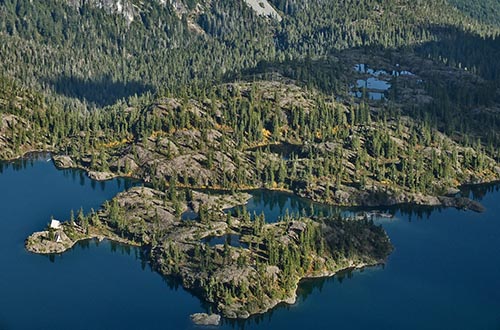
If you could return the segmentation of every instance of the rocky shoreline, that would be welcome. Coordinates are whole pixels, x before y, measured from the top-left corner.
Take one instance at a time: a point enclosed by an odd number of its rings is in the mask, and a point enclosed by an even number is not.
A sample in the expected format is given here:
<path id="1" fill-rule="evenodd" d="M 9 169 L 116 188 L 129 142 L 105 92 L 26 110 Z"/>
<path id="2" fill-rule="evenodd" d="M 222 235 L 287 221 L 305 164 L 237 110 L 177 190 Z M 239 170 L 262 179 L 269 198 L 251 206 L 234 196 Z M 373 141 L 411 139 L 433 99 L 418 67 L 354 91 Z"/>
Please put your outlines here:
<path id="1" fill-rule="evenodd" d="M 426 195 L 419 193 L 410 193 L 402 191 L 398 192 L 390 191 L 363 189 L 363 190 L 351 188 L 344 191 L 340 190 L 334 193 L 337 197 L 327 203 L 321 198 L 318 198 L 315 193 L 309 193 L 302 191 L 296 191 L 288 189 L 267 187 L 247 187 L 241 191 L 250 192 L 254 190 L 266 189 L 272 191 L 283 191 L 299 197 L 309 199 L 314 202 L 335 206 L 350 207 L 376 207 L 406 205 L 433 206 L 451 207 L 466 210 L 471 210 L 477 212 L 484 212 L 484 207 L 478 202 L 465 197 L 454 197 L 460 190 L 456 188 L 448 189 L 455 193 L 438 196 Z M 119 177 L 141 179 L 140 177 L 120 175 L 112 172 L 100 172 L 92 171 L 85 167 L 79 166 L 73 161 L 71 157 L 63 155 L 53 155 L 53 161 L 57 168 L 62 169 L 76 168 L 85 171 L 90 178 L 97 181 L 104 181 L 113 179 Z M 206 187 L 201 187 L 185 185 L 181 188 L 194 189 L 206 189 Z M 497 179 L 492 181 L 477 182 L 471 185 L 479 185 L 497 182 Z"/>
<path id="2" fill-rule="evenodd" d="M 217 91 L 226 97 L 215 101 L 191 99 L 184 101 L 174 98 L 162 98 L 136 109 L 129 109 L 135 113 L 134 118 L 157 118 L 160 122 L 179 117 L 181 113 L 192 118 L 194 125 L 183 127 L 159 127 L 156 131 L 148 130 L 138 137 L 133 130 L 122 136 L 115 136 L 112 132 L 95 134 L 82 130 L 53 145 L 47 142 L 36 143 L 29 139 L 19 146 L 15 145 L 15 127 L 22 122 L 24 126 L 35 125 L 24 119 L 9 115 L 0 131 L 1 158 L 14 158 L 29 150 L 52 150 L 54 162 L 58 168 L 77 168 L 85 171 L 94 180 L 107 180 L 117 177 L 135 178 L 162 191 L 172 184 L 179 188 L 200 189 L 222 189 L 228 191 L 243 191 L 253 189 L 266 189 L 287 191 L 319 203 L 341 206 L 382 206 L 408 204 L 480 209 L 472 203 L 449 199 L 448 192 L 465 184 L 477 184 L 500 180 L 500 166 L 494 156 L 482 148 L 472 148 L 434 129 L 419 129 L 419 123 L 409 116 L 380 117 L 385 110 L 383 105 L 369 105 L 362 111 L 364 116 L 372 119 L 357 120 L 359 113 L 353 117 L 353 110 L 360 104 L 321 98 L 319 91 L 306 91 L 293 81 L 281 79 L 277 81 L 236 82 L 217 86 Z M 261 122 L 263 129 L 250 136 L 236 134 L 241 123 L 223 124 L 222 113 L 230 113 L 236 117 L 240 102 L 250 101 L 250 95 L 254 95 L 264 105 L 273 111 L 262 115 Z M 297 120 L 313 114 L 317 117 L 338 118 L 325 126 L 315 124 L 306 131 L 300 127 L 312 124 L 304 122 L 299 126 Z M 268 129 L 275 120 L 278 124 L 273 133 Z M 126 125 L 133 127 L 139 123 L 132 121 Z M 326 103 L 319 109 L 318 100 Z"/>
<path id="3" fill-rule="evenodd" d="M 222 212 L 223 208 L 246 203 L 250 195 L 241 194 L 232 196 L 194 193 L 187 201 L 178 196 L 168 196 L 164 193 L 150 188 L 137 187 L 120 194 L 98 212 L 72 222 L 63 223 L 57 231 L 50 229 L 31 235 L 26 241 L 26 248 L 33 253 L 62 253 L 73 246 L 77 241 L 92 238 L 107 239 L 143 247 L 150 252 L 150 261 L 154 269 L 165 276 L 172 276 L 181 280 L 183 286 L 213 305 L 226 318 L 247 318 L 252 315 L 263 313 L 281 303 L 294 303 L 298 284 L 302 278 L 331 276 L 341 270 L 364 267 L 382 263 L 392 249 L 388 238 L 383 230 L 367 221 L 334 219 L 289 218 L 277 223 L 267 223 L 261 217 L 251 220 L 249 214 L 231 215 Z M 175 210 L 184 210 L 189 207 L 195 209 L 200 215 L 199 221 L 182 221 Z M 218 244 L 209 244 L 209 238 L 224 237 L 230 234 L 237 237 L 237 242 L 227 240 Z"/>
<path id="4" fill-rule="evenodd" d="M 325 219 L 289 219 L 285 223 L 269 224 L 262 223 L 260 229 L 254 228 L 255 221 L 249 222 L 249 215 L 229 216 L 221 210 L 246 203 L 252 196 L 246 193 L 231 195 L 213 195 L 192 191 L 188 199 L 178 196 L 179 192 L 162 192 L 149 188 L 140 187 L 120 194 L 97 213 L 86 217 L 86 221 L 63 223 L 55 243 L 55 231 L 47 230 L 32 234 L 26 241 L 27 251 L 42 254 L 58 254 L 72 248 L 78 241 L 95 238 L 100 240 L 107 239 L 126 244 L 145 247 L 150 252 L 150 261 L 156 271 L 166 276 L 173 276 L 180 279 L 183 286 L 213 305 L 226 318 L 247 318 L 255 314 L 263 314 L 281 303 L 294 304 L 296 297 L 296 291 L 301 280 L 307 278 L 330 277 L 343 270 L 363 268 L 383 263 L 391 248 L 385 232 L 379 232 L 375 241 L 368 240 L 358 245 L 373 247 L 376 241 L 385 242 L 384 253 L 375 256 L 367 252 L 350 257 L 335 255 L 324 257 L 324 252 L 311 255 L 310 264 L 319 264 L 311 268 L 299 268 L 296 273 L 287 275 L 287 280 L 279 277 L 285 272 L 280 266 L 269 263 L 271 256 L 269 239 L 272 235 L 281 247 L 301 243 L 297 240 L 308 230 L 316 231 L 321 228 L 321 236 L 316 236 L 315 241 L 324 242 L 332 230 L 324 223 Z M 424 204 L 482 211 L 481 203 L 462 197 L 440 196 L 420 199 Z M 359 220 L 336 220 L 336 242 L 349 240 L 373 225 Z M 221 237 L 228 234 L 239 235 L 240 245 L 236 247 L 226 243 L 213 246 L 207 245 L 206 240 L 212 237 Z M 190 209 L 199 214 L 200 221 L 181 221 L 179 213 Z M 264 278 L 270 283 L 261 284 L 258 290 L 266 292 L 259 297 L 248 298 L 257 288 L 250 289 L 251 284 Z M 54 155 L 54 161 L 58 168 L 74 167 L 70 159 Z M 354 223 L 364 224 L 347 235 L 343 226 Z M 216 316 L 196 317 L 197 322 L 214 322 Z M 210 268 L 209 263 L 219 264 L 217 268 L 206 271 L 201 266 Z M 264 255 L 265 266 L 258 266 L 259 258 Z M 244 295 L 228 298 L 228 291 L 232 295 Z M 343 232 L 345 237 L 340 237 L 338 232 Z"/>
<path id="5" fill-rule="evenodd" d="M 364 220 L 337 220 L 298 218 L 273 224 L 261 223 L 256 226 L 256 220 L 250 221 L 250 215 L 228 215 L 221 210 L 246 203 L 251 196 L 247 192 L 231 195 L 211 195 L 190 190 L 190 185 L 177 184 L 164 191 L 148 188 L 133 188 L 119 195 L 104 205 L 102 210 L 77 221 L 64 223 L 59 231 L 45 230 L 31 235 L 26 241 L 27 251 L 42 254 L 58 254 L 72 248 L 78 241 L 95 238 L 100 240 L 108 239 L 122 243 L 147 248 L 153 268 L 161 274 L 178 278 L 183 286 L 214 306 L 221 315 L 228 318 L 247 318 L 252 315 L 264 313 L 282 303 L 291 304 L 295 302 L 298 284 L 303 278 L 325 277 L 332 276 L 342 270 L 367 267 L 383 263 L 392 249 L 386 234 Z M 370 189 L 349 187 L 346 191 L 336 190 L 328 201 L 330 205 L 373 206 L 407 204 L 452 207 L 480 212 L 484 209 L 481 204 L 464 197 L 446 196 L 429 196 L 421 194 L 381 190 L 375 186 Z M 124 174 L 91 171 L 68 156 L 56 155 L 52 159 L 58 168 L 77 168 L 87 172 L 90 178 L 97 180 L 108 180 Z M 293 189 L 291 193 L 314 201 L 325 202 L 319 195 L 326 191 L 320 186 L 307 190 Z M 212 246 L 206 242 L 211 238 L 226 235 L 238 236 L 238 246 L 232 246 L 231 242 Z M 199 221 L 181 221 L 180 214 L 190 208 L 199 215 Z M 307 251 L 301 251 L 304 237 L 308 237 L 314 242 Z M 203 317 L 198 321 L 214 323 L 214 319 Z M 264 187 L 273 190 L 284 190 L 284 187 Z M 282 258 L 292 259 L 287 263 L 280 262 Z M 180 186 L 187 189 L 176 190 Z M 335 239 L 327 239 L 332 234 Z M 359 242 L 351 246 L 353 240 Z M 189 192 L 189 196 L 180 196 Z M 142 176 L 136 178 L 144 180 Z"/>
<path id="6" fill-rule="evenodd" d="M 71 249 L 76 244 L 81 241 L 95 239 L 101 241 L 105 239 L 111 240 L 123 244 L 134 246 L 140 246 L 141 244 L 116 235 L 111 229 L 104 226 L 94 227 L 96 226 L 90 226 L 85 230 L 80 226 L 75 223 L 66 222 L 62 224 L 60 229 L 54 230 L 50 229 L 33 233 L 26 239 L 25 246 L 29 252 L 40 254 L 61 254 Z"/>

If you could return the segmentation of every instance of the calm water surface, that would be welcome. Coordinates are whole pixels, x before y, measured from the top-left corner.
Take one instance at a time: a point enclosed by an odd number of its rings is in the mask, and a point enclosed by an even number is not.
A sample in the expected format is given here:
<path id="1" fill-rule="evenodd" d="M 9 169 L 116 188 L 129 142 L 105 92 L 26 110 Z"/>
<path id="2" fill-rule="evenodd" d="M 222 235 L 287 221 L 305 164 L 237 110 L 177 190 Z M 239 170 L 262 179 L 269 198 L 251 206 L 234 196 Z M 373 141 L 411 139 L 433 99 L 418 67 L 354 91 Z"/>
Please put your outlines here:
<path id="1" fill-rule="evenodd" d="M 81 244 L 61 256 L 50 257 L 31 254 L 25 251 L 23 244 L 29 234 L 44 227 L 52 215 L 57 218 L 68 219 L 71 210 L 96 208 L 132 183 L 125 180 L 114 180 L 104 183 L 93 182 L 79 171 L 59 171 L 43 156 L 38 160 L 1 165 L 0 180 L 0 321 L 0 329 L 193 329 L 188 316 L 192 313 L 206 310 L 200 300 L 156 274 L 141 257 L 139 249 L 120 246 L 109 242 Z M 378 220 L 387 230 L 396 249 L 385 266 L 343 274 L 329 279 L 303 281 L 297 305 L 279 307 L 270 313 L 242 322 L 225 321 L 218 329 L 485 329 L 500 330 L 500 195 L 497 185 L 482 198 L 487 211 L 481 214 L 450 209 L 433 211 L 418 209 L 411 215 L 405 211 L 395 210 L 395 219 Z M 270 221 L 284 212 L 307 212 L 312 204 L 285 194 L 257 192 L 248 207 L 251 211 L 264 212 Z"/>

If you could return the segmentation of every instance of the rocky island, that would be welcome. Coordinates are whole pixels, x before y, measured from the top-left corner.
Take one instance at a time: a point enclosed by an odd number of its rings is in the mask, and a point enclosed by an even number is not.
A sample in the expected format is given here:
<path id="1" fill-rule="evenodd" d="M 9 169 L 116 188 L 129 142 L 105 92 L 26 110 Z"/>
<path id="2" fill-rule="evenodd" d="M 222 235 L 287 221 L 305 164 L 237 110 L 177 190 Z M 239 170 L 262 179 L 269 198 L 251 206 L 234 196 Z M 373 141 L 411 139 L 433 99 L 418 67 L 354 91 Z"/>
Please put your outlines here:
<path id="1" fill-rule="evenodd" d="M 383 263 L 392 249 L 389 239 L 382 228 L 367 220 L 332 218 L 307 218 L 296 216 L 287 216 L 275 223 L 267 223 L 263 215 L 252 216 L 244 211 L 231 213 L 222 211 L 229 207 L 245 203 L 248 198 L 246 194 L 226 195 L 210 195 L 198 192 L 165 192 L 143 187 L 136 187 L 118 195 L 99 211 L 62 224 L 60 229 L 35 233 L 26 240 L 27 250 L 37 253 L 61 253 L 80 240 L 93 238 L 106 239 L 142 246 L 149 255 L 151 264 L 161 274 L 178 279 L 184 287 L 213 305 L 214 309 L 227 318 L 247 318 L 251 315 L 265 312 L 280 303 L 291 303 L 295 301 L 298 283 L 302 278 L 331 276 L 340 270 L 358 268 Z M 189 207 L 199 214 L 199 220 L 181 220 L 181 213 Z"/>
<path id="2" fill-rule="evenodd" d="M 309 88 L 281 73 L 293 68 L 280 67 L 270 76 L 265 72 L 246 80 L 220 84 L 203 91 L 191 90 L 184 97 L 164 96 L 140 100 L 125 109 L 120 107 L 90 113 L 82 119 L 78 113 L 50 110 L 34 95 L 17 92 L 5 93 L 4 98 L 21 95 L 8 101 L 16 111 L 1 113 L 0 140 L 2 159 L 14 159 L 29 151 L 46 150 L 54 152 L 53 161 L 58 168 L 80 168 L 95 180 L 106 180 L 116 177 L 132 177 L 140 180 L 149 187 L 134 188 L 106 203 L 100 211 L 70 219 L 57 230 L 53 228 L 31 235 L 26 242 L 26 249 L 35 253 L 62 253 L 81 240 L 94 238 L 111 240 L 143 247 L 155 269 L 163 275 L 177 278 L 185 287 L 213 305 L 215 309 L 228 318 L 246 318 L 253 314 L 262 313 L 282 302 L 293 303 L 299 281 L 307 277 L 330 276 L 343 269 L 365 267 L 383 262 L 392 249 L 384 230 L 365 220 L 288 217 L 277 223 L 267 223 L 262 216 L 226 213 L 222 210 L 247 202 L 249 196 L 242 191 L 262 188 L 285 191 L 321 203 L 346 206 L 372 206 L 410 204 L 454 207 L 482 211 L 481 204 L 456 194 L 460 185 L 500 180 L 500 169 L 497 150 L 449 136 L 428 121 L 420 121 L 407 111 L 416 103 L 423 107 L 433 100 L 429 90 L 422 90 L 419 81 L 431 74 L 425 71 L 406 77 L 402 97 L 384 101 L 328 96 L 319 88 Z M 381 57 L 368 58 L 354 51 L 342 54 L 335 60 L 348 63 L 349 68 L 337 73 L 343 80 L 355 73 L 366 80 L 366 72 L 353 73 L 352 64 L 359 61 L 376 63 L 388 71 L 402 70 Z M 447 70 L 446 77 L 468 84 L 459 70 Z M 197 213 L 198 222 L 183 220 L 182 215 L 187 209 Z M 202 315 L 195 318 L 201 322 L 215 322 Z M 434 63 L 430 71 L 440 72 L 441 66 Z M 50 134 L 54 126 L 58 128 L 59 135 Z M 408 96 L 419 94 L 417 100 Z M 207 188 L 218 192 L 209 194 Z"/>
<path id="3" fill-rule="evenodd" d="M 70 219 L 57 230 L 51 229 L 30 235 L 25 248 L 35 253 L 62 253 L 82 239 L 107 239 L 143 247 L 154 269 L 162 274 L 178 279 L 184 287 L 211 304 L 216 311 L 229 318 L 244 318 L 266 311 L 280 303 L 294 303 L 298 281 L 309 277 L 330 276 L 343 269 L 359 268 L 384 262 L 392 247 L 384 231 L 366 219 L 353 219 L 289 216 L 276 223 L 267 223 L 263 216 L 228 212 L 223 210 L 246 203 L 249 197 L 244 191 L 260 188 L 285 191 L 321 203 L 346 206 L 374 206 L 404 204 L 443 206 L 482 211 L 480 204 L 458 194 L 460 185 L 500 180 L 500 168 L 496 151 L 451 137 L 429 122 L 418 120 L 406 112 L 416 101 L 422 107 L 433 100 L 429 91 L 422 91 L 418 81 L 429 73 L 421 72 L 405 78 L 404 97 L 384 102 L 348 97 L 337 98 L 324 94 L 321 89 L 307 88 L 297 81 L 274 71 L 271 81 L 266 73 L 254 77 L 254 81 L 240 81 L 216 85 L 203 92 L 191 91 L 182 98 L 173 96 L 144 99 L 125 109 L 115 108 L 89 114 L 85 120 L 70 112 L 53 112 L 50 123 L 42 122 L 43 104 L 20 115 L 0 114 L 4 123 L 0 128 L 3 158 L 15 158 L 30 150 L 54 150 L 53 161 L 58 168 L 80 168 L 95 180 L 105 180 L 119 176 L 140 179 L 147 187 L 132 188 L 106 203 L 100 211 Z M 338 56 L 351 67 L 340 75 L 353 74 L 352 65 L 358 61 L 371 61 L 390 71 L 403 70 L 377 58 L 365 58 L 356 51 Z M 201 323 L 215 324 L 216 317 L 198 315 L 192 318 Z M 460 81 L 467 81 L 458 70 L 447 70 L 446 75 Z M 61 122 L 65 122 L 57 139 L 50 133 L 50 128 Z M 194 212 L 198 220 L 182 220 L 182 214 L 187 210 Z M 21 109 L 31 95 L 11 101 Z M 32 127 L 37 138 L 22 133 L 21 126 Z M 418 100 L 405 97 L 418 94 Z M 431 70 L 442 68 L 435 63 Z M 277 68 L 285 72 L 291 68 Z"/>

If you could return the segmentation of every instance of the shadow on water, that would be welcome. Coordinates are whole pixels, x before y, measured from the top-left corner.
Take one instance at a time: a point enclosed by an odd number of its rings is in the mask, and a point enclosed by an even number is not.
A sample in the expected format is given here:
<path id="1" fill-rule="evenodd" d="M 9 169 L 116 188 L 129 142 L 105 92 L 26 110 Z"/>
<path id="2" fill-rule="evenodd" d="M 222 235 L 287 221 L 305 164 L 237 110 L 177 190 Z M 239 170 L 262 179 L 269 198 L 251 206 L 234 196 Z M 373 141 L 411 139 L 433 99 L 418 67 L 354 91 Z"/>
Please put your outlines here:
<path id="1" fill-rule="evenodd" d="M 6 170 L 10 168 L 17 172 L 17 171 L 21 171 L 34 166 L 35 163 L 41 161 L 46 160 L 46 162 L 51 161 L 51 157 L 50 153 L 42 152 L 37 152 L 33 153 L 25 154 L 25 157 L 17 159 L 10 161 L 0 161 L 0 175 Z"/>
<path id="2" fill-rule="evenodd" d="M 370 272 L 383 270 L 384 265 L 379 265 L 364 269 L 349 269 L 341 271 L 331 277 L 311 278 L 301 280 L 297 289 L 297 299 L 295 304 L 291 305 L 284 303 L 279 304 L 269 311 L 263 314 L 256 314 L 244 320 L 240 319 L 223 319 L 223 324 L 228 324 L 233 328 L 243 330 L 253 325 L 257 325 L 261 323 L 268 323 L 273 318 L 273 314 L 281 310 L 289 310 L 294 307 L 294 305 L 300 304 L 317 291 L 317 292 L 321 293 L 327 284 L 334 284 L 341 285 L 344 281 L 353 279 L 357 275 L 359 275 L 365 272 Z"/>
<path id="3" fill-rule="evenodd" d="M 143 271 L 148 271 L 157 273 L 170 290 L 174 290 L 176 291 L 180 289 L 185 291 L 194 297 L 198 298 L 195 293 L 185 289 L 182 285 L 182 281 L 178 278 L 171 276 L 165 276 L 155 270 L 151 263 L 150 254 L 150 249 L 147 247 L 138 247 L 125 244 L 106 239 L 101 241 L 94 238 L 95 239 L 90 239 L 79 241 L 72 249 L 88 250 L 97 248 L 101 246 L 108 247 L 113 254 L 118 254 L 130 256 L 133 256 L 135 260 L 139 261 Z M 66 252 L 59 254 L 51 254 L 45 255 L 52 263 L 56 263 L 59 258 L 63 258 Z M 203 305 L 204 309 L 208 310 L 208 305 Z"/>
<path id="4" fill-rule="evenodd" d="M 447 207 L 419 205 L 403 204 L 391 206 L 369 207 L 344 207 L 334 206 L 317 203 L 307 199 L 301 198 L 291 193 L 261 189 L 248 192 L 253 196 L 245 206 L 237 206 L 226 211 L 237 215 L 248 211 L 252 219 L 257 215 L 264 214 L 267 223 L 273 223 L 279 221 L 284 215 L 297 216 L 304 216 L 335 217 L 340 216 L 349 217 L 376 212 L 376 214 L 386 214 L 391 217 L 398 214 L 403 217 L 407 218 L 409 221 L 427 219 L 435 212 L 442 212 Z M 500 182 L 486 184 L 461 187 L 458 196 L 464 196 L 480 202 L 488 193 L 500 191 Z"/>
<path id="5" fill-rule="evenodd" d="M 500 191 L 500 182 L 495 182 L 497 183 L 482 184 L 478 185 L 468 185 L 462 186 L 460 190 L 461 190 L 460 195 L 466 197 L 470 198 L 477 201 L 481 201 L 488 193 L 496 192 Z"/>
<path id="6" fill-rule="evenodd" d="M 155 92 L 153 86 L 137 81 L 130 81 L 126 82 L 113 80 L 110 76 L 104 76 L 95 80 L 83 79 L 78 77 L 66 76 L 60 76 L 58 78 L 46 81 L 51 88 L 58 94 L 77 99 L 99 107 L 109 106 L 121 99 L 125 99 L 134 95 L 140 95 L 147 92 Z"/>
<path id="7" fill-rule="evenodd" d="M 293 216 L 336 216 L 341 214 L 342 208 L 335 206 L 325 205 L 308 200 L 287 192 L 260 189 L 248 192 L 253 196 L 245 206 L 238 206 L 226 211 L 237 214 L 245 211 L 249 212 L 252 219 L 257 215 L 264 214 L 267 223 L 273 223 L 279 221 L 281 217 L 288 215 Z"/>
<path id="8" fill-rule="evenodd" d="M 197 212 L 196 212 L 191 208 L 190 208 L 181 214 L 181 219 L 185 221 L 194 220 L 199 220 L 199 216 Z"/>

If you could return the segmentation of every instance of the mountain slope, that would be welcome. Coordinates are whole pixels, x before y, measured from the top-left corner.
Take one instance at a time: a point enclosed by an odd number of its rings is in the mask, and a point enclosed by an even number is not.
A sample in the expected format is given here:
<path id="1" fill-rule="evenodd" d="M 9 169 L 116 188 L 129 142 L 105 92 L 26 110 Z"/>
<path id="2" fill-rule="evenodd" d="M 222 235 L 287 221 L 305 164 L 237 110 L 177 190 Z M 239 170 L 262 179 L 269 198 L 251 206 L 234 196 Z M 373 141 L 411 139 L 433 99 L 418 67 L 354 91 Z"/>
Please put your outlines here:
<path id="1" fill-rule="evenodd" d="M 492 24 L 500 27 L 500 2 L 496 0 L 480 0 L 476 1 L 462 0 L 449 0 L 451 4 L 455 6 L 463 12 L 476 19 L 485 23 Z"/>
<path id="2" fill-rule="evenodd" d="M 453 26 L 459 29 L 471 29 L 481 34 L 491 31 L 484 26 L 475 23 L 443 1 L 423 1 L 393 0 L 381 2 L 373 0 L 332 2 L 318 1 L 271 1 L 284 17 L 281 25 L 258 15 L 242 1 L 152 1 L 148 2 L 130 1 L 95 0 L 90 2 L 53 0 L 42 1 L 4 0 L 0 2 L 0 72 L 22 84 L 61 98 L 71 106 L 86 105 L 91 107 L 109 105 L 126 96 L 161 90 L 177 90 L 190 83 L 204 84 L 222 80 L 229 74 L 237 74 L 243 70 L 253 68 L 261 61 L 280 62 L 286 59 L 299 59 L 309 56 L 323 56 L 334 50 L 363 46 L 374 46 L 386 48 L 404 47 L 439 39 L 441 31 L 435 27 Z"/>
<path id="3" fill-rule="evenodd" d="M 162 146 L 202 139 L 211 143 L 191 157 L 181 153 L 181 159 L 157 161 L 172 164 L 168 168 L 193 168 L 192 177 L 182 175 L 183 184 L 231 188 L 273 186 L 272 177 L 289 170 L 279 162 L 270 165 L 274 170 L 259 167 L 245 154 L 246 149 L 260 145 L 271 134 L 273 141 L 309 145 L 306 160 L 295 165 L 315 174 L 310 178 L 301 177 L 282 186 L 313 199 L 346 204 L 362 203 L 370 194 L 362 196 L 347 183 L 365 188 L 368 176 L 373 178 L 373 192 L 381 192 L 389 175 L 395 181 L 395 194 L 424 192 L 431 195 L 464 182 L 486 181 L 495 175 L 499 141 L 496 108 L 499 98 L 500 66 L 493 61 L 497 47 L 493 37 L 481 37 L 489 28 L 463 15 L 444 1 L 374 0 L 331 2 L 323 1 L 272 1 L 283 16 L 282 23 L 257 15 L 244 1 L 138 2 L 103 1 L 81 2 L 3 0 L 0 24 L 1 74 L 18 85 L 36 90 L 30 94 L 43 96 L 40 112 L 25 111 L 23 106 L 1 108 L 5 119 L 3 145 L 13 150 L 5 158 L 35 148 L 33 134 L 44 145 L 75 157 L 72 165 L 108 172 L 110 164 L 120 173 L 130 173 L 147 181 L 161 182 L 175 175 L 149 162 Z M 375 103 L 365 99 L 354 100 L 348 87 L 355 82 L 352 70 L 353 64 L 373 62 L 395 69 L 404 60 L 423 78 L 412 87 L 403 79 L 392 78 L 387 102 Z M 388 130 L 402 141 L 401 131 L 388 126 L 387 117 L 399 118 L 404 110 L 409 115 L 407 133 L 422 127 L 430 134 L 402 144 L 399 155 L 422 139 L 430 155 L 419 163 L 434 173 L 437 186 L 433 185 L 431 176 L 417 169 L 423 177 L 408 178 L 394 174 L 414 167 L 398 168 L 406 162 L 392 159 L 396 147 L 389 136 L 380 133 Z M 272 85 L 277 73 L 279 81 L 292 77 L 294 82 L 286 85 L 294 101 L 285 108 L 268 100 L 257 104 L 253 96 L 260 85 L 250 83 L 257 78 Z M 424 165 L 441 154 L 433 154 L 428 135 L 439 136 L 438 130 L 448 134 L 441 139 L 446 146 L 456 144 L 456 160 L 461 153 L 465 163 L 450 174 L 451 167 L 438 168 L 439 161 Z M 345 185 L 351 197 L 323 195 L 330 187 L 324 182 Z M 401 89 L 411 93 L 423 93 L 428 102 L 401 101 Z M 370 155 L 370 139 L 387 145 L 384 158 L 378 153 Z M 24 134 L 17 129 L 22 118 L 35 128 Z M 324 104 L 332 95 L 336 96 L 333 108 L 343 108 L 342 116 Z M 332 170 L 342 168 L 343 157 L 351 171 L 335 177 Z M 361 46 L 365 57 L 338 50 Z M 135 158 L 135 165 L 125 171 L 121 165 Z M 358 144 L 365 147 L 366 158 L 359 157 Z M 342 152 L 332 160 L 327 154 L 338 149 Z M 238 83 L 228 91 L 220 87 L 227 83 Z M 309 168 L 316 161 L 327 169 Z M 238 91 L 241 80 L 248 80 L 243 91 Z M 161 110 L 147 111 L 155 101 Z M 178 129 L 195 130 L 187 137 Z M 454 40 L 468 40 L 461 49 Z M 210 128 L 218 132 L 215 136 L 205 136 Z M 150 139 L 160 144 L 153 148 L 149 143 Z M 419 157 L 413 154 L 406 157 L 411 161 Z M 225 165 L 241 172 L 226 171 Z M 311 99 L 308 91 L 319 92 Z M 311 121 L 298 125 L 306 116 Z M 170 137 L 166 140 L 157 140 L 164 134 Z M 352 144 L 344 145 L 346 139 L 353 139 Z M 337 125 L 341 133 L 331 133 Z M 282 135 L 280 123 L 288 133 Z M 110 155 L 104 146 L 111 146 Z"/>

